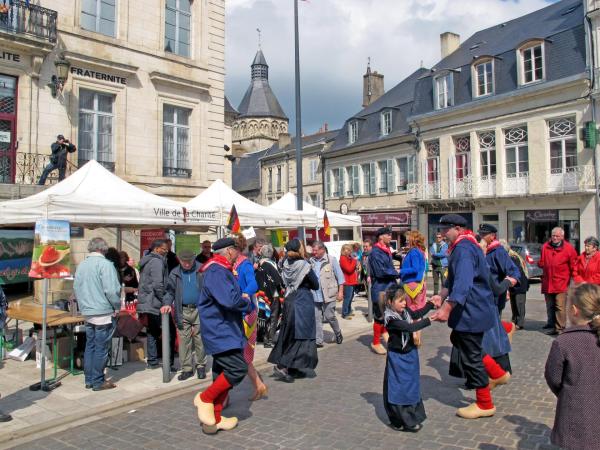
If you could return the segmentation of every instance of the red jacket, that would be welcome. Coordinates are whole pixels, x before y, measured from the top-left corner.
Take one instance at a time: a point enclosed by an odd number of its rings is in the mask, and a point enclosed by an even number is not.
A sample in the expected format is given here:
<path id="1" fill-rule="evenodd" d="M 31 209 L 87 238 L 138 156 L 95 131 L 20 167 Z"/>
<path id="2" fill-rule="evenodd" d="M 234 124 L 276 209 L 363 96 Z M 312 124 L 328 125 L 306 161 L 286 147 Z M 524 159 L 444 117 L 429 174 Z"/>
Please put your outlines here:
<path id="1" fill-rule="evenodd" d="M 542 293 L 549 294 L 563 293 L 567 291 L 571 277 L 574 271 L 578 256 L 577 253 L 571 244 L 564 240 L 562 245 L 556 248 L 551 246 L 549 242 L 545 243 L 542 248 L 541 257 L 537 265 L 543 269 L 542 284 Z"/>
<path id="2" fill-rule="evenodd" d="M 345 280 L 344 284 L 353 286 L 358 284 L 358 273 L 356 270 L 357 264 L 357 260 L 349 256 L 340 255 L 340 266 L 344 275 Z"/>
<path id="3" fill-rule="evenodd" d="M 578 257 L 573 274 L 574 281 L 577 283 L 585 283 L 600 284 L 600 252 L 597 251 L 588 262 L 586 256 L 585 251 Z"/>

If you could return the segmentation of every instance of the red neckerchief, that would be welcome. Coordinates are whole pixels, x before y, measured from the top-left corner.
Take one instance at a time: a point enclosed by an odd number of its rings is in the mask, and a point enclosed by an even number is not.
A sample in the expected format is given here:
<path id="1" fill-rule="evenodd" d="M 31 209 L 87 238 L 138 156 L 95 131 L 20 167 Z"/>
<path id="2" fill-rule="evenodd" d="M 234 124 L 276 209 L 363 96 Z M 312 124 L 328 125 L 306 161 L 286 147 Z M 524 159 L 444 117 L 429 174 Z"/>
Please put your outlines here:
<path id="1" fill-rule="evenodd" d="M 501 243 L 497 240 L 495 240 L 491 242 L 493 243 L 488 244 L 488 245 L 486 249 L 486 253 L 492 250 L 501 246 Z"/>
<path id="2" fill-rule="evenodd" d="M 391 256 L 392 254 L 391 249 L 385 245 L 379 242 L 378 242 L 373 245 L 386 253 Z"/>
<path id="3" fill-rule="evenodd" d="M 236 260 L 233 266 L 233 272 L 236 278 L 238 277 L 238 274 L 237 269 L 241 264 L 241 263 L 247 259 L 246 255 L 240 254 Z"/>
<path id="4" fill-rule="evenodd" d="M 233 269 L 231 264 L 224 256 L 216 254 L 203 265 L 200 269 L 201 272 L 205 272 L 211 265 L 215 264 L 223 267 L 230 271 Z"/>
<path id="5" fill-rule="evenodd" d="M 453 251 L 457 244 L 463 240 L 466 240 L 470 242 L 479 248 L 480 248 L 478 243 L 473 232 L 470 230 L 466 230 L 459 234 L 459 235 L 455 242 L 451 244 L 448 251 L 448 255 L 450 255 Z"/>

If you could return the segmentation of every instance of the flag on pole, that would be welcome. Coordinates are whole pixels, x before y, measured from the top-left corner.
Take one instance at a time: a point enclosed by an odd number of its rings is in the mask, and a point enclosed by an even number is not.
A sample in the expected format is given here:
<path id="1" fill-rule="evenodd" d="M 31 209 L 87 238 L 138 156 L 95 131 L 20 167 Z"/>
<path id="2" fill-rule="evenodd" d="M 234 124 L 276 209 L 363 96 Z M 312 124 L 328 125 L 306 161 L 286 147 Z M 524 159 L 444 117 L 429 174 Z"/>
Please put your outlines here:
<path id="1" fill-rule="evenodd" d="M 323 227 L 325 235 L 330 237 L 331 235 L 331 231 L 329 221 L 327 216 L 327 212 L 325 210 L 324 214 L 323 223 Z"/>
<path id="2" fill-rule="evenodd" d="M 239 232 L 241 228 L 239 218 L 234 203 L 229 214 L 227 227 L 231 232 L 235 233 Z"/>

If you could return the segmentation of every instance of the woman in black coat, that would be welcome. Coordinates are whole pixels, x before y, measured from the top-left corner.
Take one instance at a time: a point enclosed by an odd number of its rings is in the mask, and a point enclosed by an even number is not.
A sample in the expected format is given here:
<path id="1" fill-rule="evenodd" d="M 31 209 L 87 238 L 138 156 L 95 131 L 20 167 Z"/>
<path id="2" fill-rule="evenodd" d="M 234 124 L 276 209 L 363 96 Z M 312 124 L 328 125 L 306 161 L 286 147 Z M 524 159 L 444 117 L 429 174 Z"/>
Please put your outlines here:
<path id="1" fill-rule="evenodd" d="M 276 263 L 272 258 L 274 254 L 273 246 L 267 244 L 262 247 L 260 251 L 260 258 L 255 275 L 259 291 L 263 293 L 269 303 L 271 312 L 264 338 L 264 348 L 273 348 L 273 342 L 282 310 L 282 303 L 281 292 L 284 287 L 283 281 Z"/>
<path id="2" fill-rule="evenodd" d="M 278 339 L 268 359 L 270 363 L 276 364 L 274 371 L 275 377 L 284 382 L 293 382 L 295 377 L 298 378 L 304 376 L 303 370 L 316 368 L 318 361 L 316 342 L 316 328 L 313 295 L 311 291 L 319 288 L 318 278 L 306 259 L 304 244 L 296 238 L 286 243 L 287 257 L 283 264 L 282 276 L 286 289 L 283 311 L 283 318 Z"/>

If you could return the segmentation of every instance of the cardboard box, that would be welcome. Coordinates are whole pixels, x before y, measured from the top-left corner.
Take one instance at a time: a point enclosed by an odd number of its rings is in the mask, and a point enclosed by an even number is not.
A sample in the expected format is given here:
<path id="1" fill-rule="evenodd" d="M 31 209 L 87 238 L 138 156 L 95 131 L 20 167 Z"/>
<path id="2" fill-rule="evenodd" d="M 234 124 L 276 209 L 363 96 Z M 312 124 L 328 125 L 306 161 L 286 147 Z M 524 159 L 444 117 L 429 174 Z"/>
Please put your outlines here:
<path id="1" fill-rule="evenodd" d="M 139 342 L 129 342 L 128 345 L 128 360 L 133 362 L 134 361 L 144 361 L 145 357 L 145 353 L 143 343 Z"/>

